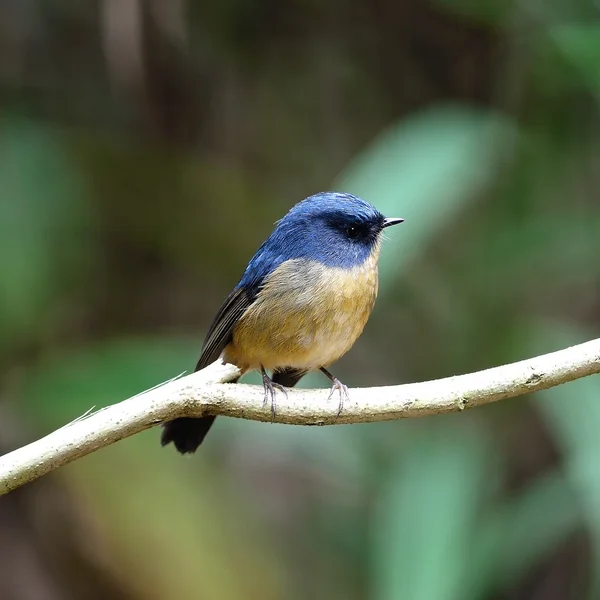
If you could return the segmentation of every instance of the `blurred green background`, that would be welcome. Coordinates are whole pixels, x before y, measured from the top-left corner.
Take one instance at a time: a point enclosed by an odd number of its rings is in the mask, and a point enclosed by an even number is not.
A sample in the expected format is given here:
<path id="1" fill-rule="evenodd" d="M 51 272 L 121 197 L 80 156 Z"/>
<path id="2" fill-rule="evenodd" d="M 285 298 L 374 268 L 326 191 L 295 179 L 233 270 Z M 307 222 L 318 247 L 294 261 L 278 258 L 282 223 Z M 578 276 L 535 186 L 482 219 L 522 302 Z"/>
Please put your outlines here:
<path id="1" fill-rule="evenodd" d="M 382 255 L 380 297 L 363 337 L 333 371 L 351 387 L 403 383 L 467 372 L 565 347 L 600 335 L 600 25 L 598 5 L 586 0 L 435 0 L 202 2 L 190 0 L 1 0 L 0 43 L 0 452 L 6 452 L 51 431 L 92 408 L 111 404 L 193 367 L 211 318 L 276 220 L 302 197 L 329 188 L 357 193 L 406 223 L 388 234 Z M 187 459 L 159 446 L 158 428 L 100 451 L 0 499 L 0 599 L 5 600 L 264 600 L 575 600 L 600 597 L 600 380 L 593 377 L 540 394 L 452 416 L 368 425 L 304 428 L 219 419 L 199 454 Z M 325 377 L 312 377 L 303 386 L 327 386 Z"/>

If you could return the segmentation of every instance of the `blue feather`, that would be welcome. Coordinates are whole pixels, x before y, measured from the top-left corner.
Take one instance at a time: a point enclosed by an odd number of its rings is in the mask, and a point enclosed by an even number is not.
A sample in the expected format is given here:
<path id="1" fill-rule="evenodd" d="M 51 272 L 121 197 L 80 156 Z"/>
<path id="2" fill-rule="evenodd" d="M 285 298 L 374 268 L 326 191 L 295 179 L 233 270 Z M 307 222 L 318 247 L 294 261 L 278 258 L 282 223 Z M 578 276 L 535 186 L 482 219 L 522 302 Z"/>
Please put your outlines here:
<path id="1" fill-rule="evenodd" d="M 276 225 L 275 229 L 250 261 L 238 285 L 246 289 L 253 290 L 260 286 L 265 277 L 287 260 L 302 258 L 311 259 L 329 267 L 351 269 L 363 263 L 370 255 L 384 221 L 384 217 L 375 207 L 363 200 L 350 194 L 334 192 L 323 192 L 307 198 L 295 205 Z M 360 235 L 355 239 L 351 239 L 348 234 L 349 228 L 354 228 Z"/>
<path id="2" fill-rule="evenodd" d="M 282 384 L 293 386 L 309 370 L 320 369 L 333 382 L 332 393 L 337 389 L 340 395 L 338 415 L 348 390 L 325 368 L 348 351 L 360 334 L 368 319 L 377 295 L 378 283 L 377 267 L 380 234 L 385 227 L 399 223 L 402 219 L 387 219 L 370 204 L 353 195 L 334 192 L 324 192 L 309 197 L 294 206 L 276 225 L 275 229 L 250 261 L 239 283 L 225 301 L 210 327 L 197 368 L 202 368 L 218 356 L 238 366 L 242 373 L 254 369 L 262 370 L 266 401 L 270 398 L 273 417 L 276 411 L 274 389 Z M 161 440 L 163 445 L 173 442 L 180 453 L 193 453 L 201 443 L 216 418 L 210 415 L 201 418 L 181 417 L 165 424 Z M 265 369 L 273 371 L 273 380 L 268 378 Z"/>

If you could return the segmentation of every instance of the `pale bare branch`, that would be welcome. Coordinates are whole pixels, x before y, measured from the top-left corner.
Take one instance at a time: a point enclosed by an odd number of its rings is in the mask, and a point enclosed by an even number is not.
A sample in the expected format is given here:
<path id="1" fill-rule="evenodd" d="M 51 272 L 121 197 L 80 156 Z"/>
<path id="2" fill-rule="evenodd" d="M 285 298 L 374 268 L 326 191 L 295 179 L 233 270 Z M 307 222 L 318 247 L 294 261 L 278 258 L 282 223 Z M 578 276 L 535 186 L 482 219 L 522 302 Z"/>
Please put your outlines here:
<path id="1" fill-rule="evenodd" d="M 287 396 L 278 393 L 276 422 L 300 425 L 328 425 L 338 423 L 361 423 L 414 417 L 458 411 L 548 388 L 600 372 L 600 339 L 530 359 L 469 374 L 420 383 L 370 388 L 352 388 L 340 418 L 336 419 L 338 400 L 335 396 L 328 401 L 329 390 L 290 390 Z M 214 414 L 263 421 L 271 421 L 270 407 L 263 407 L 263 389 L 259 386 L 225 384 L 239 376 L 238 368 L 217 362 L 202 371 L 173 380 L 117 404 L 80 418 L 41 439 L 0 458 L 0 496 L 59 467 L 124 438 L 176 417 Z"/>

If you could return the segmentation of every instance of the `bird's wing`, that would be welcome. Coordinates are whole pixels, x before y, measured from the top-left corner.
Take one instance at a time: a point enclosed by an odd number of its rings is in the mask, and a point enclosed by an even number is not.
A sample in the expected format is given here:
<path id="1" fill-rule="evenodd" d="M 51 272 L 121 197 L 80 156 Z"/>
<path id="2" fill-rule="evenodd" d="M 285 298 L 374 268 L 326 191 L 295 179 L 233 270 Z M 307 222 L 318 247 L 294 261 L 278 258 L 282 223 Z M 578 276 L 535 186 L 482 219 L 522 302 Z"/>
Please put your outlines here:
<path id="1" fill-rule="evenodd" d="M 285 256 L 272 250 L 271 236 L 260 247 L 249 263 L 240 281 L 236 287 L 226 299 L 213 321 L 210 327 L 204 342 L 202 352 L 195 370 L 200 370 L 217 360 L 223 350 L 231 340 L 233 328 L 247 309 L 255 300 L 267 276 L 285 260 Z"/>
<path id="2" fill-rule="evenodd" d="M 207 366 L 216 360 L 220 355 L 225 347 L 231 340 L 233 328 L 249 306 L 252 304 L 256 296 L 247 289 L 242 287 L 236 287 L 228 296 L 214 319 L 210 327 L 204 342 L 202 352 L 195 369 L 197 371 Z"/>

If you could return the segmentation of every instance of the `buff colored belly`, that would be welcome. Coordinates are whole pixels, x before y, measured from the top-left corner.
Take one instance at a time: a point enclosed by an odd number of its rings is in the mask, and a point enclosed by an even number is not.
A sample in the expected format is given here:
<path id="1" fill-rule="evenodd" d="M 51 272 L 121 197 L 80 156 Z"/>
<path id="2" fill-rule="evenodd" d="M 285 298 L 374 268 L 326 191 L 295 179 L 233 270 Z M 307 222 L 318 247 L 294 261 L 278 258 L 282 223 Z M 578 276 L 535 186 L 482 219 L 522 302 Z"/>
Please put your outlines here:
<path id="1" fill-rule="evenodd" d="M 370 315 L 377 293 L 378 284 L 377 265 L 378 252 L 374 252 L 373 256 L 362 265 L 349 270 L 325 268 L 321 264 L 306 260 L 293 260 L 283 264 L 270 275 L 256 300 L 234 328 L 232 341 L 225 350 L 225 361 L 235 363 L 244 370 L 264 368 L 269 370 L 286 367 L 310 370 L 330 365 L 349 350 L 361 333 Z"/>

